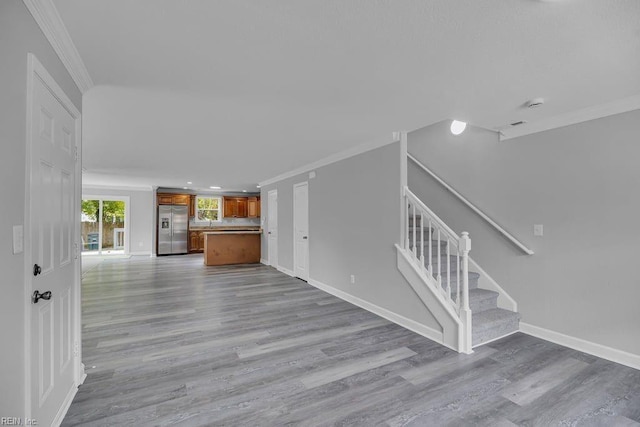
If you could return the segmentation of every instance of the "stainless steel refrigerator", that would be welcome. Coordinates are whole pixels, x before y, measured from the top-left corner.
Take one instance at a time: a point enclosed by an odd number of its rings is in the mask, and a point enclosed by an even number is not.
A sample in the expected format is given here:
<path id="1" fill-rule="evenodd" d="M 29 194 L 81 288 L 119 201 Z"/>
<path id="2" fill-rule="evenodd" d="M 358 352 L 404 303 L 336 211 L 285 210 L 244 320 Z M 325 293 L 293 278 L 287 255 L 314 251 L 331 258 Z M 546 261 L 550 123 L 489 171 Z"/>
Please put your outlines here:
<path id="1" fill-rule="evenodd" d="M 158 207 L 158 255 L 181 254 L 186 254 L 188 251 L 187 240 L 188 242 L 188 207 L 176 205 L 162 205 Z"/>

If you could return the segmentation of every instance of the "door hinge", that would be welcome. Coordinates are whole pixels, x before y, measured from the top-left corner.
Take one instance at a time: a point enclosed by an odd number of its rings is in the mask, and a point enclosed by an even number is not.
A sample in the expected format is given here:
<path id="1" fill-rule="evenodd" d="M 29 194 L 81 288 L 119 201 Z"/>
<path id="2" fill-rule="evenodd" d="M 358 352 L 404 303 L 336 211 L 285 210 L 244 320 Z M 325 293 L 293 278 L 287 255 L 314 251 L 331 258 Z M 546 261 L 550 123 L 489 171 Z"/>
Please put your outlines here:
<path id="1" fill-rule="evenodd" d="M 76 259 L 77 261 L 79 254 L 79 246 L 77 242 L 75 243 L 74 244 L 74 259 Z"/>
<path id="2" fill-rule="evenodd" d="M 73 351 L 74 357 L 78 357 L 79 355 L 79 345 L 77 341 L 74 342 L 74 347 Z"/>
<path id="3" fill-rule="evenodd" d="M 78 146 L 74 147 L 74 158 L 77 163 L 78 160 L 78 149 L 77 147 Z"/>

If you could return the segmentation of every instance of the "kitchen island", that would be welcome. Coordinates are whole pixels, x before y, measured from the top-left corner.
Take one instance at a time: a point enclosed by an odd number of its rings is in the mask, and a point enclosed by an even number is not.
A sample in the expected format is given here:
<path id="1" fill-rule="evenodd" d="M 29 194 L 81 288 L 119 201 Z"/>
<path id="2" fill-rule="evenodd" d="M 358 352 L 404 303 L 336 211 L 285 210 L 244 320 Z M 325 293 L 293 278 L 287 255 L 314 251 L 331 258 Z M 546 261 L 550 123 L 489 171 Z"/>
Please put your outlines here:
<path id="1" fill-rule="evenodd" d="M 242 231 L 208 231 L 203 233 L 204 237 L 204 264 L 208 266 L 238 264 L 259 263 L 261 254 L 260 245 L 260 238 L 261 230 L 246 230 Z"/>

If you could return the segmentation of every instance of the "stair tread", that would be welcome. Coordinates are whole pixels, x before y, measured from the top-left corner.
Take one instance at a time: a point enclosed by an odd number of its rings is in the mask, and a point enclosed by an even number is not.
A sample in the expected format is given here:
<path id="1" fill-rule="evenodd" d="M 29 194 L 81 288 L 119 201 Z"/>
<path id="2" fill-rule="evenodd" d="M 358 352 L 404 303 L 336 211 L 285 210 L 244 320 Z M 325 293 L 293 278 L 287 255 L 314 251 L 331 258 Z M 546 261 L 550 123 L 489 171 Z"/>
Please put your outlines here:
<path id="1" fill-rule="evenodd" d="M 500 294 L 499 293 L 494 291 L 484 289 L 474 288 L 473 289 L 469 289 L 469 298 L 488 299 L 496 296 Z M 451 295 L 452 297 L 456 295 L 456 292 L 453 288 L 451 291 Z"/>
<path id="2" fill-rule="evenodd" d="M 446 276 L 447 270 L 445 269 L 441 269 L 440 272 L 441 278 L 443 282 L 446 280 Z M 480 277 L 479 273 L 473 272 L 474 271 L 469 271 L 469 278 L 478 278 Z M 456 278 L 455 272 L 459 270 L 453 269 L 451 271 L 450 269 L 451 275 L 451 279 L 452 283 L 455 282 Z M 437 277 L 437 271 L 435 267 L 438 267 L 435 265 L 431 265 L 435 268 L 433 270 Z M 425 263 L 425 267 L 429 266 Z"/>

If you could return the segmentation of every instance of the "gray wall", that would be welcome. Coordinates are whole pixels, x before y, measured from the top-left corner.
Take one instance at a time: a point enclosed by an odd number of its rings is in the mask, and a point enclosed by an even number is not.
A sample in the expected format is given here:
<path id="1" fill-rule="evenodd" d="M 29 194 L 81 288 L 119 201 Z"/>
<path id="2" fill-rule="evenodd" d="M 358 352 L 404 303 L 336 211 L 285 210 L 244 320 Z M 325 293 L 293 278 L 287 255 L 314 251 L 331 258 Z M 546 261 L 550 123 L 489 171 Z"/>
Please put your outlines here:
<path id="1" fill-rule="evenodd" d="M 268 191 L 278 188 L 278 265 L 293 271 L 293 185 L 305 181 L 309 182 L 309 238 L 310 278 L 369 302 L 439 331 L 441 328 L 413 291 L 397 269 L 395 243 L 399 243 L 400 225 L 400 147 L 398 142 L 316 169 L 316 178 L 308 180 L 308 173 L 262 187 L 262 216 L 266 223 L 268 212 Z M 268 259 L 266 237 L 263 233 L 262 258 Z M 350 274 L 356 275 L 356 284 L 350 284 Z"/>
<path id="2" fill-rule="evenodd" d="M 0 338 L 4 348 L 0 356 L 0 416 L 21 416 L 24 405 L 24 335 L 24 254 L 12 255 L 12 226 L 23 224 L 25 219 L 25 172 L 27 52 L 34 53 L 39 60 L 78 108 L 81 108 L 81 94 L 21 0 L 1 0 L 0 5 L 0 81 L 0 144 L 2 151 L 0 158 L 0 181 L 6 184 L 1 187 L 1 213 L 0 240 L 2 247 L 0 254 L 1 287 L 0 310 Z"/>
<path id="3" fill-rule="evenodd" d="M 151 189 L 147 190 L 113 190 L 106 188 L 87 187 L 89 188 L 83 188 L 83 199 L 85 195 L 98 196 L 126 196 L 130 197 L 129 213 L 130 251 L 133 254 L 140 254 L 151 255 L 153 246 L 152 244 L 154 229 L 154 209 L 153 192 Z"/>
<path id="4" fill-rule="evenodd" d="M 469 231 L 472 239 L 471 256 L 518 302 L 523 322 L 635 354 L 640 354 L 640 309 L 640 280 L 633 266 L 637 264 L 639 233 L 636 227 L 640 216 L 640 199 L 637 194 L 640 183 L 640 110 L 500 142 L 495 133 L 472 127 L 458 138 L 450 135 L 447 121 L 409 133 L 409 151 L 467 198 L 533 250 L 536 255 L 526 256 L 409 161 L 409 187 L 456 231 Z M 533 224 L 543 224 L 544 237 L 533 237 Z"/>

